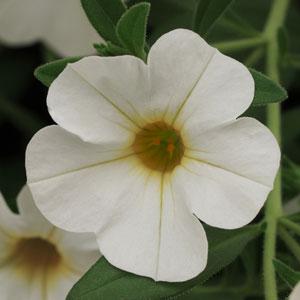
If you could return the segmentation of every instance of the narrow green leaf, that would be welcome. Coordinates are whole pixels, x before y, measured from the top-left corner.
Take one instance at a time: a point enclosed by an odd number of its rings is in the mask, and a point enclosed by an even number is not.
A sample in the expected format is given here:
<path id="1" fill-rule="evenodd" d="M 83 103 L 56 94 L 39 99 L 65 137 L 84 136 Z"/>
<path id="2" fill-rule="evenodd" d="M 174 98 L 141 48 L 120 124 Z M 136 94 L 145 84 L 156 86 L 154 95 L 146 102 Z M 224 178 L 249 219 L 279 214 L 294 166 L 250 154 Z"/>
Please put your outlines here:
<path id="1" fill-rule="evenodd" d="M 200 275 L 193 279 L 185 282 L 179 283 L 156 282 L 151 279 L 139 276 L 119 270 L 111 265 L 103 258 L 99 260 L 73 288 L 68 295 L 67 300 L 73 300 L 77 299 L 84 300 L 109 299 L 121 299 L 142 300 L 159 299 L 172 296 L 179 296 L 194 287 L 195 285 L 203 283 L 213 275 L 232 262 L 242 251 L 247 244 L 261 233 L 261 226 L 257 225 L 253 225 L 235 230 L 223 230 L 205 226 L 206 231 L 209 243 L 209 253 L 208 264 L 205 270 Z"/>
<path id="2" fill-rule="evenodd" d="M 277 273 L 283 281 L 285 281 L 292 289 L 300 280 L 300 272 L 297 272 L 279 260 L 275 259 L 274 258 L 273 262 L 275 269 Z"/>
<path id="3" fill-rule="evenodd" d="M 288 98 L 288 95 L 285 89 L 281 86 L 265 75 L 253 69 L 249 69 L 252 75 L 255 82 L 255 92 L 254 99 L 252 103 L 253 106 L 266 105 L 272 103 L 277 103 L 283 101 Z"/>
<path id="4" fill-rule="evenodd" d="M 194 30 L 202 36 L 206 36 L 213 27 L 217 21 L 225 12 L 234 1 L 235 0 L 198 0 L 196 11 L 194 19 Z"/>
<path id="5" fill-rule="evenodd" d="M 81 0 L 81 3 L 90 22 L 103 39 L 110 41 L 114 43 L 118 44 L 118 41 L 115 30 L 116 29 L 116 25 L 118 21 L 126 10 L 126 8 L 122 0 Z"/>
<path id="6" fill-rule="evenodd" d="M 46 86 L 49 87 L 51 84 L 56 78 L 64 69 L 68 63 L 72 63 L 77 61 L 81 59 L 81 57 L 69 57 L 71 58 L 66 58 L 57 60 L 43 65 L 37 68 L 34 73 L 34 76 Z"/>
<path id="7" fill-rule="evenodd" d="M 123 47 L 129 50 L 134 55 L 144 60 L 146 56 L 145 49 L 146 31 L 148 18 L 150 10 L 150 3 L 140 3 L 133 6 L 128 10 L 123 15 L 120 19 L 117 25 L 117 34 L 120 41 Z"/>

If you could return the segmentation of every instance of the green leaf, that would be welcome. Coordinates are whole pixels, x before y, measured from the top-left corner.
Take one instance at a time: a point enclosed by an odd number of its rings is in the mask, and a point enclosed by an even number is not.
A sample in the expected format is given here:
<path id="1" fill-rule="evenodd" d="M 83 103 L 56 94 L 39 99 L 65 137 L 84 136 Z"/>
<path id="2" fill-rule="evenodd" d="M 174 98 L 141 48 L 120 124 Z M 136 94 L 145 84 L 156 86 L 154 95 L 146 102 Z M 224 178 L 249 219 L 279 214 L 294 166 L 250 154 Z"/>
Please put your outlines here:
<path id="1" fill-rule="evenodd" d="M 235 0 L 198 0 L 198 2 L 194 19 L 194 30 L 202 36 L 206 36 L 213 27 L 217 21 L 225 12 L 234 1 Z"/>
<path id="2" fill-rule="evenodd" d="M 95 44 L 94 46 L 98 53 L 102 56 L 114 56 L 127 55 L 131 54 L 129 50 L 123 48 L 113 44 L 114 43 L 108 42 L 106 43 L 108 44 Z"/>
<path id="3" fill-rule="evenodd" d="M 57 60 L 43 65 L 37 68 L 34 73 L 35 77 L 40 81 L 46 86 L 49 87 L 51 84 L 56 78 L 64 69 L 68 63 L 72 63 L 77 61 L 81 59 L 83 57 L 69 57 L 71 58 L 66 58 Z"/>
<path id="4" fill-rule="evenodd" d="M 184 293 L 198 284 L 201 284 L 233 261 L 242 251 L 247 244 L 261 233 L 261 226 L 257 225 L 253 225 L 235 230 L 223 230 L 205 226 L 209 244 L 209 251 L 208 264 L 206 268 L 200 275 L 193 279 L 185 282 L 179 283 L 156 282 L 151 279 L 139 276 L 119 270 L 111 265 L 103 258 L 99 260 L 73 288 L 68 295 L 67 300 L 73 300 L 78 299 L 82 300 L 111 299 L 128 299 L 132 300 L 151 299 L 159 299 Z"/>
<path id="5" fill-rule="evenodd" d="M 126 10 L 126 8 L 122 0 L 81 0 L 81 3 L 90 22 L 103 39 L 110 41 L 114 43 L 118 44 L 118 39 L 116 35 L 116 25 L 118 21 Z"/>
<path id="6" fill-rule="evenodd" d="M 249 69 L 252 75 L 255 82 L 255 92 L 254 99 L 252 103 L 253 106 L 266 105 L 272 103 L 277 103 L 283 101 L 288 98 L 288 95 L 285 89 L 281 86 L 265 75 L 253 69 Z"/>
<path id="7" fill-rule="evenodd" d="M 279 260 L 275 259 L 274 258 L 273 262 L 275 269 L 277 273 L 283 281 L 285 281 L 292 289 L 300 280 L 300 272 L 297 272 Z"/>
<path id="8" fill-rule="evenodd" d="M 144 60 L 146 56 L 145 49 L 146 31 L 148 18 L 150 10 L 150 3 L 141 3 L 133 6 L 128 10 L 124 14 L 120 19 L 117 25 L 117 34 L 120 41 L 123 47 L 127 49 L 134 55 Z"/>

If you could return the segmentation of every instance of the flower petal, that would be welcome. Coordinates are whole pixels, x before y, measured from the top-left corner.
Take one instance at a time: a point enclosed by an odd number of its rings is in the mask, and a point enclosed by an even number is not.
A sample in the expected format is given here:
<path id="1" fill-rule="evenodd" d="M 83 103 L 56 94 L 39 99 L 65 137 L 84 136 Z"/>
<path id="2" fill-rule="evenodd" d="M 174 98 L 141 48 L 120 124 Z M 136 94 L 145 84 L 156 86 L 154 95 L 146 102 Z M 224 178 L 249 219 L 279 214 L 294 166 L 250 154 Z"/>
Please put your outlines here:
<path id="1" fill-rule="evenodd" d="M 148 63 L 150 72 L 151 90 L 151 111 L 156 114 L 158 118 L 164 117 L 166 122 L 172 123 L 176 114 L 183 104 L 189 97 L 191 92 L 199 82 L 210 62 L 216 50 L 210 46 L 197 34 L 189 30 L 181 29 L 176 29 L 160 37 L 150 50 L 148 58 Z"/>
<path id="2" fill-rule="evenodd" d="M 62 56 L 73 56 L 86 55 L 95 53 L 93 46 L 94 43 L 104 42 L 98 34 L 88 20 L 79 0 L 72 1 L 66 0 L 60 0 L 53 3 L 54 9 L 53 21 L 47 27 L 47 32 L 44 32 L 41 38 L 54 50 Z M 48 1 L 46 2 L 53 2 L 52 0 Z"/>
<path id="3" fill-rule="evenodd" d="M 212 226 L 227 229 L 232 229 L 241 227 L 252 221 L 263 205 L 271 188 L 264 185 L 228 171 L 221 168 L 192 159 L 183 158 L 183 166 L 176 170 L 174 188 L 176 193 L 185 199 L 190 209 L 199 219 Z"/>
<path id="4" fill-rule="evenodd" d="M 16 45 L 25 45 L 34 42 L 41 37 L 51 19 L 46 16 L 52 16 L 52 8 L 53 4 L 49 1 L 43 1 L 29 0 L 25 1 L 3 0 L 0 5 L 0 39 L 7 44 Z"/>
<path id="5" fill-rule="evenodd" d="M 131 149 L 110 150 L 109 145 L 98 145 L 86 143 L 76 136 L 69 133 L 57 126 L 51 126 L 43 129 L 34 136 L 27 148 L 26 165 L 28 183 L 37 206 L 50 221 L 57 226 L 69 231 L 79 232 L 96 231 L 112 217 L 114 208 L 122 209 L 126 203 L 117 203 L 126 193 L 130 194 L 132 186 L 137 180 L 141 173 L 145 172 L 138 159 L 130 153 Z"/>
<path id="6" fill-rule="evenodd" d="M 250 72 L 243 64 L 229 57 L 222 54 L 216 50 L 214 55 L 211 59 L 205 70 L 195 86 L 189 97 L 181 108 L 177 115 L 175 126 L 179 128 L 184 128 L 188 131 L 193 131 L 196 127 L 203 132 L 218 125 L 234 119 L 241 115 L 250 105 L 253 99 L 255 90 L 254 85 L 254 81 Z"/>
<path id="7" fill-rule="evenodd" d="M 24 237 L 27 236 L 31 237 L 34 236 L 38 236 L 46 238 L 53 229 L 53 225 L 47 220 L 43 216 L 34 203 L 31 193 L 28 187 L 24 186 L 17 198 L 17 200 L 20 216 L 24 222 Z"/>
<path id="8" fill-rule="evenodd" d="M 5 201 L 0 191 L 0 238 L 3 242 L 4 240 L 9 241 L 13 240 L 22 233 L 23 223 L 19 215 L 15 214 L 10 210 Z"/>
<path id="9" fill-rule="evenodd" d="M 208 162 L 219 167 L 258 182 L 272 189 L 274 179 L 279 167 L 280 159 L 280 150 L 277 142 L 275 138 L 268 128 L 253 118 L 239 118 L 239 119 L 209 131 L 202 133 L 202 128 L 197 126 L 189 134 L 184 134 L 186 149 L 185 155 L 199 160 Z"/>
<path id="10" fill-rule="evenodd" d="M 5 43 L 9 45 L 26 45 L 41 40 L 45 41 L 51 49 L 63 56 L 88 55 L 94 52 L 92 45 L 93 43 L 101 41 L 101 39 L 94 29 L 89 23 L 80 4 L 79 0 L 72 1 L 66 0 L 61 1 L 45 0 L 30 0 L 24 1 L 6 0 L 2 0 L 0 4 L 0 39 Z"/>
<path id="11" fill-rule="evenodd" d="M 113 265 L 136 274 L 150 277 L 158 281 L 184 281 L 193 278 L 203 270 L 206 265 L 207 259 L 207 241 L 205 233 L 201 224 L 187 209 L 183 201 L 174 194 L 173 195 L 170 180 L 167 175 L 162 178 L 160 173 L 154 175 L 150 175 L 145 184 L 133 188 L 141 190 L 134 202 L 128 205 L 128 209 L 121 214 L 115 217 L 110 224 L 101 231 L 97 233 L 100 248 L 104 255 Z"/>
<path id="12" fill-rule="evenodd" d="M 95 234 L 89 233 L 75 233 L 69 232 L 56 228 L 56 229 L 51 236 L 50 239 L 57 247 L 64 260 L 65 264 L 78 273 L 84 274 L 101 256 L 97 242 Z"/>
<path id="13" fill-rule="evenodd" d="M 0 289 L 1 299 L 9 300 L 22 299 L 30 300 L 43 299 L 44 292 L 43 287 L 43 274 L 39 273 L 32 274 L 32 276 L 25 276 L 22 272 L 22 265 L 16 260 L 11 260 L 5 265 L 0 267 Z M 57 298 L 57 300 L 62 299 L 64 298 Z"/>
<path id="14" fill-rule="evenodd" d="M 235 121 L 206 132 L 197 134 L 198 128 L 194 128 L 194 135 L 185 140 L 187 147 L 184 160 L 182 162 L 182 168 L 178 168 L 177 175 L 177 187 L 182 196 L 186 198 L 192 211 L 202 220 L 210 225 L 222 228 L 238 228 L 248 223 L 256 216 L 266 200 L 268 194 L 272 189 L 275 176 L 279 166 L 280 154 L 278 145 L 274 137 L 266 127 L 252 118 L 241 118 Z"/>
<path id="15" fill-rule="evenodd" d="M 81 137 L 83 140 L 95 143 L 104 142 L 119 141 L 127 142 L 132 140 L 132 136 L 139 128 L 140 117 L 137 110 L 147 99 L 148 91 L 146 65 L 140 60 L 131 56 L 121 56 L 119 57 L 88 57 L 83 59 L 78 62 L 68 65 L 65 69 L 52 84 L 49 90 L 47 101 L 50 113 L 53 119 L 61 126 L 67 130 Z"/>
<path id="16" fill-rule="evenodd" d="M 57 276 L 54 281 L 53 279 L 48 283 L 51 283 L 47 286 L 47 290 L 45 291 L 46 297 L 46 299 L 53 300 L 51 299 L 60 300 L 65 300 L 69 292 L 74 285 L 80 278 L 83 274 L 80 275 L 76 273 L 74 273 L 69 270 L 65 269 L 63 273 L 59 274 L 57 274 Z"/>
<path id="17" fill-rule="evenodd" d="M 300 282 L 299 282 L 294 289 L 291 294 L 289 298 L 289 300 L 299 300 L 300 298 Z"/>

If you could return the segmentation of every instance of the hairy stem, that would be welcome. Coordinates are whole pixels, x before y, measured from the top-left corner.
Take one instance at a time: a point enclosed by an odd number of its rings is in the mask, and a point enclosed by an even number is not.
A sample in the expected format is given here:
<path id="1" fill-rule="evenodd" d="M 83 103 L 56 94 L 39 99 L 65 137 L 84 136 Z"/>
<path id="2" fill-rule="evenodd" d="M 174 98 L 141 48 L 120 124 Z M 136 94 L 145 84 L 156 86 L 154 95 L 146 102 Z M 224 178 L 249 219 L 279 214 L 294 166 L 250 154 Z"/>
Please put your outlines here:
<path id="1" fill-rule="evenodd" d="M 274 188 L 269 197 L 266 206 L 265 213 L 267 226 L 266 227 L 264 245 L 263 267 L 264 271 L 264 278 L 265 300 L 278 300 L 276 281 L 276 276 L 272 261 L 276 255 L 276 235 L 278 218 L 282 216 L 281 182 L 281 173 L 279 169 L 275 182 Z M 274 81 L 279 81 L 279 72 L 278 68 L 279 58 L 279 48 L 277 38 L 277 32 L 284 22 L 290 0 L 274 0 L 272 8 L 265 28 L 264 35 L 267 40 L 267 58 L 266 65 L 267 73 Z M 268 126 L 275 136 L 280 144 L 281 140 L 281 119 L 280 104 L 270 104 L 267 109 L 267 122 Z"/>

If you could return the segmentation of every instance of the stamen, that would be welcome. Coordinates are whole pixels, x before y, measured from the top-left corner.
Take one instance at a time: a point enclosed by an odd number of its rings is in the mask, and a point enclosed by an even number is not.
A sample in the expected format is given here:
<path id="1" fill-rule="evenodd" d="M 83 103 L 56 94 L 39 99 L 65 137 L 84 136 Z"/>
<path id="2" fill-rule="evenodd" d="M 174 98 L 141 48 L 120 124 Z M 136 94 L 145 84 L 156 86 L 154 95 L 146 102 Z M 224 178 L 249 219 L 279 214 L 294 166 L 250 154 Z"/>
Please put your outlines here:
<path id="1" fill-rule="evenodd" d="M 169 172 L 173 170 L 176 166 L 180 164 L 184 151 L 184 146 L 179 132 L 172 127 L 163 122 L 157 122 L 146 125 L 137 135 L 133 145 L 134 151 L 141 160 L 144 165 L 151 169 L 158 171 L 165 172 Z"/>

